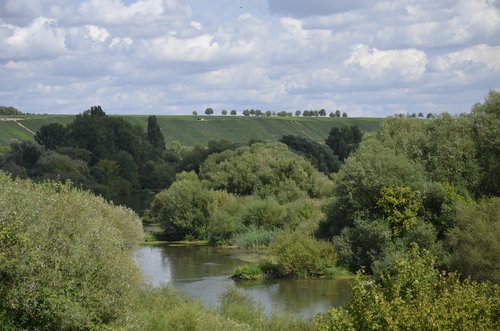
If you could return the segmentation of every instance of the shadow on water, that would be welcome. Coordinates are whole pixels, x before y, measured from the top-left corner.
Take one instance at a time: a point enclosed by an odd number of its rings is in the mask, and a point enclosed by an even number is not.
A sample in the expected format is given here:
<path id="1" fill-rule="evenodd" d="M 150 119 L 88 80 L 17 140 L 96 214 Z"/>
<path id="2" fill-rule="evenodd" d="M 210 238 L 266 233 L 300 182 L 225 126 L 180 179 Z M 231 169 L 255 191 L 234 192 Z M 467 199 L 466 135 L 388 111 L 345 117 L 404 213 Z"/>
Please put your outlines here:
<path id="1" fill-rule="evenodd" d="M 341 279 L 334 280 L 328 279 L 300 279 L 268 280 L 260 282 L 236 282 L 229 278 L 237 266 L 245 263 L 242 259 L 244 252 L 234 249 L 205 246 L 185 245 L 159 245 L 138 248 L 135 255 L 135 260 L 142 271 L 147 282 L 154 286 L 170 284 L 202 302 L 207 306 L 217 306 L 219 296 L 230 286 L 236 286 L 240 291 L 249 295 L 262 305 L 266 313 L 270 314 L 274 311 L 286 312 L 308 318 L 333 306 L 345 305 L 350 297 L 349 280 Z"/>

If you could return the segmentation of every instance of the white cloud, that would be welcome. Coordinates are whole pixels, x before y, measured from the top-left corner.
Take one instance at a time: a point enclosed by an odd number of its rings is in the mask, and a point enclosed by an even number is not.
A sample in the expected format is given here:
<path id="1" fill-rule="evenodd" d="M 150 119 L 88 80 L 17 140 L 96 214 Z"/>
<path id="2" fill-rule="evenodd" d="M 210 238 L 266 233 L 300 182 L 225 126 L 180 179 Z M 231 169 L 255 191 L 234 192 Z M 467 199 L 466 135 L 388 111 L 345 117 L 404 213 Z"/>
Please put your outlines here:
<path id="1" fill-rule="evenodd" d="M 2 52 L 0 58 L 8 59 L 25 58 L 36 58 L 50 56 L 55 56 L 63 54 L 66 50 L 65 41 L 65 34 L 64 29 L 59 28 L 56 21 L 52 19 L 44 17 L 40 17 L 32 21 L 30 25 L 24 28 L 3 25 L 3 28 L 9 29 L 12 34 L 1 42 Z"/>
<path id="2" fill-rule="evenodd" d="M 392 50 L 379 50 L 362 44 L 354 46 L 350 58 L 343 63 L 347 66 L 359 71 L 361 75 L 366 76 L 370 79 L 385 82 L 389 80 L 415 81 L 420 78 L 426 69 L 427 57 L 424 52 L 414 49 Z"/>
<path id="3" fill-rule="evenodd" d="M 69 111 L 80 111 L 92 104 L 101 103 L 108 112 L 177 112 L 186 113 L 209 106 L 231 109 L 258 108 L 275 110 L 317 108 L 339 108 L 353 114 L 386 116 L 400 110 L 438 109 L 456 112 L 466 111 L 491 88 L 499 88 L 500 6 L 497 1 L 481 0 L 328 1 L 324 0 L 301 1 L 261 0 L 238 2 L 223 0 L 208 2 L 204 0 L 5 0 L 0 2 L 0 93 L 3 101 L 26 111 L 52 111 L 59 106 Z"/>
<path id="4" fill-rule="evenodd" d="M 110 36 L 109 32 L 104 28 L 99 27 L 94 25 L 87 25 L 86 28 L 87 32 L 89 36 L 94 42 L 101 43 L 105 42 Z"/>

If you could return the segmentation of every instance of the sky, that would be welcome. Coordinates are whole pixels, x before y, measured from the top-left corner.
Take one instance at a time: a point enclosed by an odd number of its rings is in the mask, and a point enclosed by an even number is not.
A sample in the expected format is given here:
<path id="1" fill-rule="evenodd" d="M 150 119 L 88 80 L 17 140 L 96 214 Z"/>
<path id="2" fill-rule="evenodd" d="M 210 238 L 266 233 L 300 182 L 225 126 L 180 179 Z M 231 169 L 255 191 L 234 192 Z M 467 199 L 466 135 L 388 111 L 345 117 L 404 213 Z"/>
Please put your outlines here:
<path id="1" fill-rule="evenodd" d="M 328 112 L 340 110 L 352 117 L 384 117 L 400 113 L 468 113 L 474 103 L 483 101 L 490 89 L 500 90 L 500 0 L 355 0 L 345 1 L 323 0 L 183 0 L 0 0 L 0 105 L 13 106 L 24 112 L 62 114 L 77 114 L 97 104 L 108 114 L 191 114 L 194 110 L 201 114 L 209 106 L 218 114 L 222 109 L 231 110 L 256 109 L 278 111 L 289 111 L 324 108 Z"/>

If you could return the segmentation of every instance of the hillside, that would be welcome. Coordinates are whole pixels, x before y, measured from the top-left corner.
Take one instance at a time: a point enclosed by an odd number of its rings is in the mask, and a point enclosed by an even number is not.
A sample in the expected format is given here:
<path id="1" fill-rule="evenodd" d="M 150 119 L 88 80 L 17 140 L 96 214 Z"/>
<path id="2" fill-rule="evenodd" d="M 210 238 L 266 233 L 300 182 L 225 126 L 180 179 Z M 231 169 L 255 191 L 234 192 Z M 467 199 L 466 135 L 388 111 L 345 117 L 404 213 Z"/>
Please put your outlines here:
<path id="1" fill-rule="evenodd" d="M 379 127 L 383 119 L 379 118 L 341 118 L 267 117 L 247 117 L 213 116 L 209 117 L 203 116 L 179 116 L 159 115 L 157 118 L 166 142 L 177 141 L 185 145 L 205 144 L 208 140 L 219 140 L 224 139 L 236 142 L 246 142 L 251 139 L 268 140 L 277 140 L 284 135 L 292 134 L 310 138 L 317 141 L 324 141 L 333 126 L 357 125 L 364 131 L 373 131 Z M 0 145 L 7 145 L 16 140 L 20 141 L 33 139 L 32 132 L 36 132 L 42 125 L 56 122 L 67 124 L 73 121 L 75 115 L 32 115 L 11 117 L 7 116 L 0 117 Z M 148 115 L 124 115 L 123 118 L 146 129 Z"/>

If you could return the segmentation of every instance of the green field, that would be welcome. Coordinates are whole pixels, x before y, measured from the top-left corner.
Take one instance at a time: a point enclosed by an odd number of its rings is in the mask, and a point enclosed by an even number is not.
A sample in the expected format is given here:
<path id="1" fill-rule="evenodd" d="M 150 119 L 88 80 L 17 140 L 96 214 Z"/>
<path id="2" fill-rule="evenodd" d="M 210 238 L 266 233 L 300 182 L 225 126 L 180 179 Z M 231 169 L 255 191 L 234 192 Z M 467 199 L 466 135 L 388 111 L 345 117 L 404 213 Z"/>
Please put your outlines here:
<path id="1" fill-rule="evenodd" d="M 224 139 L 235 142 L 246 142 L 251 139 L 271 141 L 280 139 L 284 135 L 292 134 L 310 138 L 319 142 L 324 141 L 333 126 L 357 125 L 364 131 L 373 131 L 381 125 L 383 118 L 342 118 L 266 117 L 199 116 L 182 116 L 160 115 L 157 118 L 167 143 L 177 141 L 185 145 L 205 144 L 211 140 L 219 140 Z M 45 124 L 58 122 L 62 124 L 67 124 L 73 121 L 75 115 L 33 115 L 21 117 L 0 116 L 0 145 L 7 145 L 16 140 L 20 141 L 33 139 L 33 135 L 29 130 L 36 132 L 41 126 Z M 123 118 L 146 129 L 148 115 L 124 115 Z M 17 122 L 10 120 L 2 120 L 17 118 Z"/>

